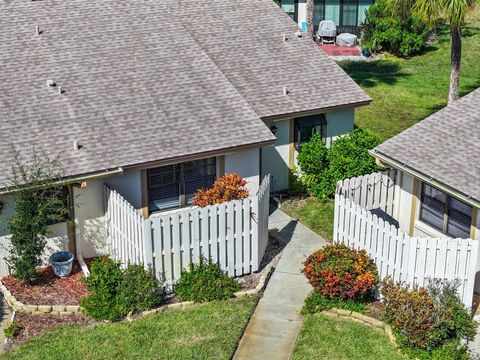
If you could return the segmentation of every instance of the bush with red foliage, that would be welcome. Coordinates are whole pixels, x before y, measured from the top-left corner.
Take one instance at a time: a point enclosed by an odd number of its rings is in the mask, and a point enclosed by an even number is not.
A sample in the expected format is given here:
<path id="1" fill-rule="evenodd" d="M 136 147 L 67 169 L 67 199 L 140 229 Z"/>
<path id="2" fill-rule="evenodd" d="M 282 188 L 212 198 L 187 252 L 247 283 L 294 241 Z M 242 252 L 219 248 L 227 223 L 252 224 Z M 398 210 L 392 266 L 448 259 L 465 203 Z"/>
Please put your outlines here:
<path id="1" fill-rule="evenodd" d="M 247 181 L 239 176 L 237 173 L 232 173 L 223 176 L 216 180 L 210 189 L 201 189 L 197 191 L 194 198 L 193 205 L 204 207 L 211 205 L 218 204 L 233 200 L 240 200 L 248 197 L 249 193 L 245 186 Z"/>
<path id="2" fill-rule="evenodd" d="M 378 275 L 375 263 L 369 257 L 365 250 L 355 250 L 343 245 L 329 245 L 315 252 L 306 259 L 303 271 L 308 280 L 317 292 L 328 298 L 355 299 L 364 299 L 371 295 L 378 282 Z"/>

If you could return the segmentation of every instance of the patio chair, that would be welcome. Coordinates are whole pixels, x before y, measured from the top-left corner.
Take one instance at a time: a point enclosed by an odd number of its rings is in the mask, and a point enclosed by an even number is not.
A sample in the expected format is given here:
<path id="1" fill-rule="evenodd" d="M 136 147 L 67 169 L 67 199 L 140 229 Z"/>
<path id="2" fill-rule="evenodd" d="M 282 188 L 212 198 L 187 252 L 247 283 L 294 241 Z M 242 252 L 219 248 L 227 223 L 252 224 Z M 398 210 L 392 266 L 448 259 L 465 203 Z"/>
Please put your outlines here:
<path id="1" fill-rule="evenodd" d="M 337 33 L 336 25 L 334 21 L 328 20 L 324 20 L 319 23 L 319 27 L 317 32 L 316 35 L 316 41 L 322 44 L 324 43 L 335 43 L 335 40 Z"/>

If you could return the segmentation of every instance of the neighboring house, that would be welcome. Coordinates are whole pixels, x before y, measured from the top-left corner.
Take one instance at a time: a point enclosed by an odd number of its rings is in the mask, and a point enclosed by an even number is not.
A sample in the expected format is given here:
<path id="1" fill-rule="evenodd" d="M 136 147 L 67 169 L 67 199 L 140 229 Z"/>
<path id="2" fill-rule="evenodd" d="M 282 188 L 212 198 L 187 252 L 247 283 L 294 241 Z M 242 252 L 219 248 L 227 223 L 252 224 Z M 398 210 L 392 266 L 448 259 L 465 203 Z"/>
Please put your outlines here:
<path id="1" fill-rule="evenodd" d="M 479 242 L 470 240 L 480 240 L 480 92 L 479 88 L 370 151 L 380 164 L 391 169 L 388 173 L 370 175 L 341 182 L 337 187 L 335 232 L 338 239 L 372 250 L 385 266 L 390 262 L 390 269 L 384 268 L 385 274 L 394 272 L 397 277 L 403 271 L 402 280 L 409 279 L 421 285 L 427 276 L 460 280 L 463 300 L 470 305 L 473 288 L 480 292 L 480 281 L 476 280 L 480 271 Z M 388 223 L 384 226 L 382 220 L 372 221 L 371 212 Z M 343 198 L 351 199 L 355 205 L 348 204 Z M 376 237 L 387 232 L 382 241 Z M 410 265 L 399 264 L 403 261 L 411 261 Z M 360 223 L 352 229 L 352 221 Z M 414 241 L 410 251 L 405 249 Z M 393 225 L 399 229 L 392 230 L 389 224 Z"/>
<path id="2" fill-rule="evenodd" d="M 365 19 L 365 12 L 374 2 L 374 0 L 314 0 L 314 21 L 315 31 L 317 31 L 320 21 L 325 20 L 333 20 L 337 26 L 337 33 L 343 33 L 347 32 L 360 35 L 361 26 Z M 307 15 L 306 10 L 306 0 L 281 0 L 281 8 L 304 30 L 306 30 Z"/>
<path id="3" fill-rule="evenodd" d="M 271 173 L 273 190 L 287 189 L 289 172 L 293 166 L 296 152 L 294 144 L 307 140 L 314 131 L 321 131 L 327 142 L 353 129 L 354 109 L 369 103 L 370 99 L 351 79 L 310 40 L 296 35 L 298 28 L 271 0 L 217 0 L 206 2 L 156 1 L 71 0 L 67 1 L 45 0 L 5 2 L 0 3 L 0 93 L 0 190 L 6 188 L 12 163 L 12 144 L 28 161 L 33 148 L 59 158 L 64 169 L 74 207 L 75 232 L 65 223 L 53 225 L 54 235 L 48 244 L 53 248 L 73 248 L 79 242 L 83 256 L 91 257 L 106 253 L 105 232 L 104 184 L 113 188 L 146 218 L 156 213 L 189 206 L 196 189 L 210 186 L 215 179 L 226 173 L 236 172 L 247 180 L 250 193 L 256 194 L 262 177 Z M 5 220 L 15 211 L 7 193 L 3 190 L 1 216 Z M 6 240 L 8 232 L 4 221 L 0 225 L 0 239 Z M 49 87 L 46 80 L 53 80 L 57 86 Z"/>

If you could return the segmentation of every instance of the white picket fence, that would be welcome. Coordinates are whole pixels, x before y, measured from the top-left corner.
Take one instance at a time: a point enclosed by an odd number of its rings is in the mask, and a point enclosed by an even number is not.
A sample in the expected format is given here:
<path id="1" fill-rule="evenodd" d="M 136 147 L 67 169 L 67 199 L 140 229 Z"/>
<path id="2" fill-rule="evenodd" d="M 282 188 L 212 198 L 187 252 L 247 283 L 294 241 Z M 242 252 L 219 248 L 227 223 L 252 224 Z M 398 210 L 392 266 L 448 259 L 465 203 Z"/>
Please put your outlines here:
<path id="1" fill-rule="evenodd" d="M 180 278 L 181 270 L 187 268 L 191 262 L 198 263 L 201 256 L 216 262 L 232 276 L 238 276 L 257 271 L 268 243 L 268 229 L 270 177 L 268 175 L 263 181 L 257 194 L 246 199 L 228 202 L 223 204 L 210 206 L 204 208 L 192 207 L 154 215 L 147 220 L 114 190 L 106 188 L 107 220 L 107 236 L 112 256 L 124 264 L 135 263 L 153 267 L 156 273 L 165 283 L 168 288 Z"/>
<path id="2" fill-rule="evenodd" d="M 434 238 L 422 237 L 411 237 L 392 224 L 373 213 L 366 207 L 362 206 L 355 202 L 355 198 L 347 198 L 344 194 L 342 183 L 338 183 L 335 198 L 334 229 L 334 243 L 343 243 L 353 248 L 366 250 L 378 267 L 380 278 L 390 276 L 396 281 L 402 281 L 411 286 L 425 286 L 429 279 L 457 280 L 459 284 L 458 292 L 463 302 L 468 306 L 472 305 L 479 242 L 471 239 Z M 371 199 L 370 204 L 379 204 L 381 201 Z M 350 179 L 349 183 L 357 183 L 357 179 Z M 376 209 L 376 205 L 368 206 Z"/>

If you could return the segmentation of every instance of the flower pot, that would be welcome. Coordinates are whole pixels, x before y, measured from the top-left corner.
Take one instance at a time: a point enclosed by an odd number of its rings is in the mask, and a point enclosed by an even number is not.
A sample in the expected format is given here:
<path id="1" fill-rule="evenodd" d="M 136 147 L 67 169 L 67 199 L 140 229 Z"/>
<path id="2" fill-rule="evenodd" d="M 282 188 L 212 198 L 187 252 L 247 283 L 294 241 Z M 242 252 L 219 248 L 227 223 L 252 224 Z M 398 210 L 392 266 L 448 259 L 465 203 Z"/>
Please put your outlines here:
<path id="1" fill-rule="evenodd" d="M 74 258 L 73 254 L 69 252 L 56 252 L 50 256 L 49 261 L 52 267 L 55 274 L 59 277 L 67 277 L 70 275 Z"/>
<path id="2" fill-rule="evenodd" d="M 367 58 L 371 56 L 371 52 L 370 52 L 367 50 L 362 50 L 362 55 Z"/>

